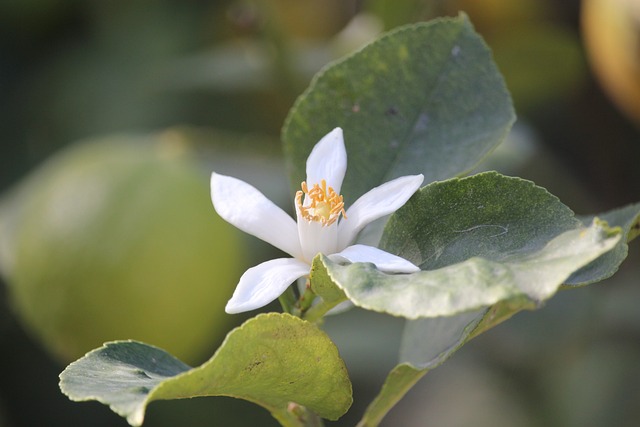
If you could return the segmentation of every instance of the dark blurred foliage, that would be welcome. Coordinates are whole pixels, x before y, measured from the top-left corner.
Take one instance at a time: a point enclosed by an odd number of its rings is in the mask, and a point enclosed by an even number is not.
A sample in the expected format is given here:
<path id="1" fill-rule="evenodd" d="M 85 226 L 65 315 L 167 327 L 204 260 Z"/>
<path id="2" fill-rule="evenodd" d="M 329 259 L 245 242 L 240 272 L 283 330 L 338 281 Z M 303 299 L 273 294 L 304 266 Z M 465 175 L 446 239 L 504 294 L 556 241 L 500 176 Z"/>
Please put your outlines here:
<path id="1" fill-rule="evenodd" d="M 497 160 L 494 167 L 536 181 L 580 213 L 598 212 L 640 200 L 640 127 L 617 109 L 591 71 L 581 39 L 579 0 L 504 0 L 309 1 L 277 0 L 264 1 L 146 0 L 137 1 L 11 0 L 0 3 L 0 190 L 6 190 L 61 147 L 84 137 L 117 132 L 152 131 L 178 125 L 216 129 L 241 135 L 265 135 L 271 138 L 256 138 L 257 144 L 270 144 L 277 153 L 277 136 L 288 109 L 319 66 L 358 44 L 340 32 L 356 14 L 363 12 L 383 29 L 465 10 L 489 44 L 514 96 L 520 122 L 505 148 L 517 151 Z M 386 425 L 484 425 L 579 426 L 633 425 L 638 418 L 640 373 L 639 263 L 637 242 L 620 274 L 603 284 L 562 293 L 540 311 L 522 314 L 471 343 L 443 367 L 429 374 L 389 418 Z M 57 374 L 65 367 L 26 334 L 11 310 L 6 286 L 0 288 L 0 426 L 68 425 L 123 426 L 127 423 L 98 403 L 72 403 L 58 391 Z M 398 326 L 395 320 L 382 326 L 356 311 L 327 321 L 353 376 L 356 401 L 351 413 L 339 425 L 353 425 L 392 364 Z M 145 425 L 276 425 L 266 412 L 245 402 L 222 398 L 153 403 Z M 358 340 L 340 339 L 349 326 L 361 325 L 353 334 L 372 339 Z M 365 38 L 374 36 L 376 25 L 362 29 Z M 517 138 L 526 139 L 526 150 L 518 152 Z"/>

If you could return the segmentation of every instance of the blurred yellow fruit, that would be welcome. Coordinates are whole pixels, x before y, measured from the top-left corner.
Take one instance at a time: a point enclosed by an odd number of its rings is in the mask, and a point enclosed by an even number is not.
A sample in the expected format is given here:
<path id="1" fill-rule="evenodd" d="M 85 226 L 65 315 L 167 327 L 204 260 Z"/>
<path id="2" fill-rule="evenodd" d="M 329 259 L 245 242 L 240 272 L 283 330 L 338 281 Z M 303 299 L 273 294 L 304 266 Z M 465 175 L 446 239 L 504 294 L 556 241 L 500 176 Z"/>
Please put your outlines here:
<path id="1" fill-rule="evenodd" d="M 495 29 L 500 32 L 506 29 L 515 29 L 524 24 L 539 22 L 545 14 L 546 3 L 538 0 L 484 0 L 480 1 L 474 0 L 449 0 L 444 2 L 445 7 L 450 14 L 456 14 L 460 11 L 463 11 L 469 15 L 474 25 L 485 37 L 490 36 Z"/>
<path id="2" fill-rule="evenodd" d="M 133 137 L 109 138 L 71 146 L 45 164 L 28 178 L 3 206 L 0 227 L 0 263 L 17 314 L 47 349 L 63 361 L 70 361 L 109 340 L 136 339 L 161 347 L 187 362 L 199 361 L 226 330 L 228 318 L 223 309 L 240 275 L 239 237 L 231 227 L 216 216 L 210 202 L 207 176 L 190 161 L 185 147 L 166 134 L 155 138 Z"/>
<path id="3" fill-rule="evenodd" d="M 605 90 L 621 110 L 636 122 L 640 124 L 640 0 L 583 0 L 582 7 L 582 27 L 585 44 L 593 67 Z"/>

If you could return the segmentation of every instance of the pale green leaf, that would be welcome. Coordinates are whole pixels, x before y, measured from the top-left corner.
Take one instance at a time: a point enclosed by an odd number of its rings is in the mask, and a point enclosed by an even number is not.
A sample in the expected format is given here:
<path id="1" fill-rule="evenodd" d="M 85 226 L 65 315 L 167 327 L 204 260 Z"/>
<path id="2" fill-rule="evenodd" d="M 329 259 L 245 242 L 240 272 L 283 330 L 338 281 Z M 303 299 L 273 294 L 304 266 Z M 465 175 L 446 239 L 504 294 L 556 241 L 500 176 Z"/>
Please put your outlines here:
<path id="1" fill-rule="evenodd" d="M 467 337 L 476 327 L 487 311 L 483 310 L 468 312 L 449 317 L 425 318 L 407 321 L 403 334 L 399 358 L 402 363 L 407 363 L 418 369 L 433 369 L 443 362 L 464 343 Z"/>
<path id="2" fill-rule="evenodd" d="M 307 90 L 297 101 L 286 120 L 282 134 L 284 150 L 290 169 L 293 188 L 297 188 L 305 178 L 305 161 L 312 148 L 319 139 L 338 125 L 343 128 L 348 156 L 348 168 L 342 191 L 347 205 L 373 187 L 398 176 L 423 173 L 427 182 L 451 178 L 470 170 L 505 137 L 515 117 L 509 95 L 487 47 L 465 16 L 456 18 L 447 18 L 403 27 L 388 33 L 356 53 L 327 67 L 316 76 Z"/>
<path id="3" fill-rule="evenodd" d="M 337 419 L 345 413 L 351 404 L 351 385 L 344 365 L 335 346 L 326 335 L 313 324 L 287 314 L 270 313 L 257 316 L 230 332 L 222 345 L 210 360 L 196 368 L 191 368 L 160 349 L 134 341 L 113 342 L 93 351 L 67 367 L 61 375 L 60 387 L 73 401 L 96 400 L 108 405 L 117 413 L 126 418 L 131 425 L 142 425 L 147 404 L 155 400 L 179 399 L 201 396 L 228 396 L 248 400 L 266 408 L 285 426 L 303 425 L 299 419 L 301 406 L 324 418 Z"/>
<path id="4" fill-rule="evenodd" d="M 564 284 L 568 286 L 579 286 L 597 282 L 605 279 L 613 275 L 627 256 L 628 252 L 628 243 L 640 234 L 640 203 L 636 203 L 628 206 L 597 215 L 598 218 L 606 221 L 611 226 L 616 226 L 622 228 L 623 236 L 613 250 L 595 260 L 572 275 Z M 586 224 L 590 223 L 595 216 L 585 216 L 580 219 Z"/>
<path id="5" fill-rule="evenodd" d="M 421 266 L 424 271 L 411 275 L 385 275 L 365 264 L 346 266 L 328 265 L 325 259 L 318 259 L 318 263 L 327 266 L 327 273 L 355 304 L 406 317 L 425 317 L 407 321 L 400 350 L 400 363 L 391 371 L 380 393 L 366 411 L 360 426 L 375 426 L 420 377 L 443 362 L 469 340 L 525 308 L 535 308 L 554 293 L 570 274 L 615 247 L 621 236 L 621 229 L 612 229 L 598 219 L 586 228 L 574 217 L 573 213 L 545 190 L 521 179 L 505 177 L 495 173 L 484 173 L 472 177 L 433 184 L 424 188 L 390 219 L 382 240 L 383 248 L 402 256 Z M 449 316 L 429 318 L 425 316 Z"/>
<path id="6" fill-rule="evenodd" d="M 553 295 L 564 281 L 574 272 L 613 248 L 620 238 L 620 229 L 613 230 L 597 220 L 588 228 L 574 218 L 572 212 L 545 190 L 527 181 L 490 172 L 466 178 L 431 184 L 416 193 L 408 203 L 390 218 L 381 241 L 381 248 L 403 257 L 420 266 L 422 271 L 411 274 L 388 274 L 378 271 L 373 264 L 361 263 L 342 265 L 321 256 L 320 263 L 314 263 L 314 268 L 324 267 L 329 277 L 354 304 L 363 308 L 412 319 L 453 315 L 489 307 L 500 302 L 509 301 L 513 309 L 534 308 Z"/>
<path id="7" fill-rule="evenodd" d="M 416 382 L 430 370 L 442 363 L 468 339 L 469 335 L 476 327 L 485 314 L 485 310 L 466 313 L 455 316 L 439 318 L 408 320 L 404 330 L 400 353 L 400 362 L 389 374 L 380 392 L 368 407 L 357 427 L 376 427 L 386 414 L 410 389 Z"/>

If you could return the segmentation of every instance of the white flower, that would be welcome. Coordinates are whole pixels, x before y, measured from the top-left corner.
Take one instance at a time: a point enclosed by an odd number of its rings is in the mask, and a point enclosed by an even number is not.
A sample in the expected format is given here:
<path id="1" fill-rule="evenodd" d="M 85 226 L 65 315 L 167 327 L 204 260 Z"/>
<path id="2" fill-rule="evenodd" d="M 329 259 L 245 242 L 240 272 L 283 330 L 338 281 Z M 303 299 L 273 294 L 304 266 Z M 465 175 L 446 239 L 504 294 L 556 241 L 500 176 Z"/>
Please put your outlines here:
<path id="1" fill-rule="evenodd" d="M 408 273 L 419 271 L 418 267 L 406 260 L 374 247 L 359 244 L 351 245 L 360 231 L 370 222 L 396 211 L 414 194 L 423 182 L 423 175 L 400 177 L 373 189 L 363 195 L 345 212 L 343 200 L 340 191 L 347 164 L 347 157 L 341 128 L 336 128 L 318 142 L 307 159 L 306 170 L 307 178 L 294 198 L 298 223 L 252 186 L 238 179 L 214 173 L 211 177 L 211 196 L 215 210 L 225 220 L 238 228 L 267 242 L 291 255 L 293 257 L 270 260 L 249 269 L 243 274 L 232 297 L 226 305 L 226 313 L 237 313 L 262 307 L 279 297 L 294 281 L 309 274 L 312 259 L 320 252 L 339 262 L 370 262 L 383 272 Z"/>

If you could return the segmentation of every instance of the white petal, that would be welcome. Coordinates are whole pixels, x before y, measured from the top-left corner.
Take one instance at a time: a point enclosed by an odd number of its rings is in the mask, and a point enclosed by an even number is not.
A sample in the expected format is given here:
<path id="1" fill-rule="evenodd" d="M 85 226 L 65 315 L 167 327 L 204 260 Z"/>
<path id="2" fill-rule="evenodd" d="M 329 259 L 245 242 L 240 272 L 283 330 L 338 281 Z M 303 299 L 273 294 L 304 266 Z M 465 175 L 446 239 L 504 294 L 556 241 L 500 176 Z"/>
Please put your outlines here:
<path id="1" fill-rule="evenodd" d="M 243 274 L 233 295 L 225 307 L 225 311 L 230 314 L 238 313 L 259 308 L 273 301 L 277 298 L 297 279 L 309 273 L 310 266 L 293 258 L 281 258 L 267 261 L 249 269 Z"/>
<path id="2" fill-rule="evenodd" d="M 418 190 L 424 179 L 423 175 L 416 175 L 400 177 L 374 188 L 363 195 L 350 206 L 346 213 L 346 218 L 342 218 L 339 225 L 339 247 L 345 247 L 352 242 L 360 231 L 368 224 L 377 219 L 394 212 L 406 203 L 411 196 Z"/>
<path id="3" fill-rule="evenodd" d="M 296 222 L 285 212 L 252 186 L 240 180 L 235 178 L 213 173 L 211 177 L 211 197 L 215 210 L 223 219 L 245 232 L 263 240 L 295 257 L 300 257 L 302 252 L 300 246 Z"/>
<path id="4" fill-rule="evenodd" d="M 315 256 L 319 253 L 327 254 L 331 254 L 338 251 L 338 224 L 336 223 L 328 226 L 324 226 L 319 222 L 305 220 L 298 211 L 298 219 L 297 223 L 299 239 L 302 253 L 302 259 L 310 263 Z"/>
<path id="5" fill-rule="evenodd" d="M 416 266 L 407 260 L 398 256 L 389 253 L 375 247 L 363 245 L 353 245 L 336 254 L 329 256 L 330 259 L 337 261 L 346 260 L 350 262 L 366 262 L 375 264 L 377 269 L 384 272 L 397 273 L 413 273 L 421 270 Z"/>
<path id="6" fill-rule="evenodd" d="M 336 128 L 326 135 L 316 144 L 307 160 L 306 167 L 306 182 L 310 188 L 315 184 L 320 184 L 322 179 L 326 180 L 328 186 L 331 186 L 339 194 L 346 170 L 347 164 L 347 157 L 343 137 L 343 133 L 341 128 Z"/>

